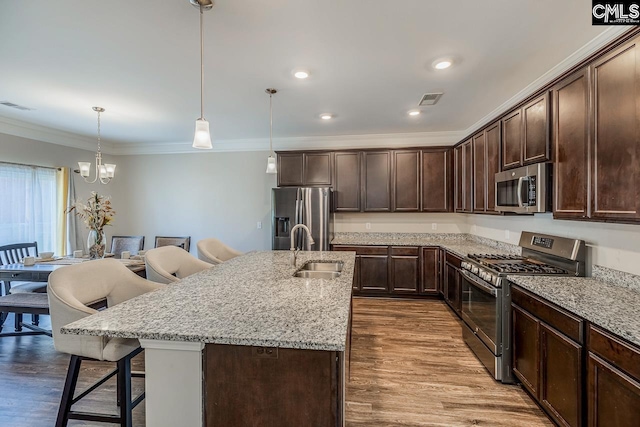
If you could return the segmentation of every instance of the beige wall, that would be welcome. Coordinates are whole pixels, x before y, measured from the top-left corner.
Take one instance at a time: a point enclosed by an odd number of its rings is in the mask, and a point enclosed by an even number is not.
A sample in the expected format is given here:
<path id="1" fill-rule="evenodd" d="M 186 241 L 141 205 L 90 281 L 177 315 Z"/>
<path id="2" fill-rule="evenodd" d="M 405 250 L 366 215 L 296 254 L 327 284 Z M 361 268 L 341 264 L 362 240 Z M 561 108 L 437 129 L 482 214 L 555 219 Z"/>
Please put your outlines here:
<path id="1" fill-rule="evenodd" d="M 395 232 L 418 233 L 466 233 L 468 230 L 465 215 L 461 214 L 441 213 L 336 213 L 335 231 L 340 232 Z M 368 223 L 371 228 L 366 228 Z"/>
<path id="2" fill-rule="evenodd" d="M 142 234 L 146 236 L 146 248 L 153 247 L 155 235 L 177 236 L 190 235 L 192 240 L 192 253 L 196 253 L 195 243 L 202 238 L 215 237 L 242 251 L 271 249 L 270 230 L 271 188 L 276 185 L 276 176 L 265 174 L 268 152 L 198 152 L 191 154 L 123 156 L 118 157 L 118 180 L 115 184 L 115 192 L 119 195 L 117 202 L 119 209 L 114 231 L 120 234 Z M 257 222 L 262 222 L 262 229 L 257 229 Z"/>

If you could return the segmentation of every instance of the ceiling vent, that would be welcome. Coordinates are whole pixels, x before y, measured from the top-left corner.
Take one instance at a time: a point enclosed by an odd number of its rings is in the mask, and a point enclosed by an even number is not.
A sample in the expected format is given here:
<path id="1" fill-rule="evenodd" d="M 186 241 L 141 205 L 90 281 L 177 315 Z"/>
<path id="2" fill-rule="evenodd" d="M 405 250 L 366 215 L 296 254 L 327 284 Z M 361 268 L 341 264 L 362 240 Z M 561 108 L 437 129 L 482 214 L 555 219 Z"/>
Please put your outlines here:
<path id="1" fill-rule="evenodd" d="M 424 106 L 435 105 L 443 95 L 443 93 L 427 93 L 422 96 L 422 97 L 419 103 L 419 106 Z"/>
<path id="2" fill-rule="evenodd" d="M 0 105 L 3 105 L 8 107 L 13 108 L 24 111 L 30 111 L 34 109 L 32 108 L 31 108 L 23 106 L 7 101 L 0 101 Z"/>

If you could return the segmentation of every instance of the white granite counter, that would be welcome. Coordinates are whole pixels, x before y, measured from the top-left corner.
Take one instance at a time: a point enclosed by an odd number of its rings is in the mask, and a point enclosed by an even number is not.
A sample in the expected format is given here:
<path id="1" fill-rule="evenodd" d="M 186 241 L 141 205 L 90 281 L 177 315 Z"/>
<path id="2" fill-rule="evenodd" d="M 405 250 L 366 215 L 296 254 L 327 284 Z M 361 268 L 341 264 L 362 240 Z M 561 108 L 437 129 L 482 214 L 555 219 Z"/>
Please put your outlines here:
<path id="1" fill-rule="evenodd" d="M 640 346 L 640 294 L 638 290 L 613 284 L 603 279 L 588 277 L 519 276 L 507 276 L 510 281 L 535 294 L 635 344 Z"/>
<path id="2" fill-rule="evenodd" d="M 333 245 L 370 245 L 393 246 L 437 246 L 456 254 L 461 257 L 465 257 L 471 254 L 480 254 L 484 253 L 499 254 L 520 254 L 520 246 L 518 246 L 479 237 L 474 235 L 455 233 L 367 233 L 352 232 L 346 233 L 337 233 L 331 243 Z"/>
<path id="3" fill-rule="evenodd" d="M 290 265 L 289 251 L 253 252 L 236 258 L 210 269 L 190 276 L 159 290 L 142 295 L 70 324 L 62 328 L 62 333 L 83 335 L 225 344 L 339 351 L 344 351 L 348 326 L 355 258 L 355 252 L 299 252 L 297 268 L 312 260 L 335 260 L 345 262 L 341 276 L 333 280 L 293 278 L 296 269 Z"/>

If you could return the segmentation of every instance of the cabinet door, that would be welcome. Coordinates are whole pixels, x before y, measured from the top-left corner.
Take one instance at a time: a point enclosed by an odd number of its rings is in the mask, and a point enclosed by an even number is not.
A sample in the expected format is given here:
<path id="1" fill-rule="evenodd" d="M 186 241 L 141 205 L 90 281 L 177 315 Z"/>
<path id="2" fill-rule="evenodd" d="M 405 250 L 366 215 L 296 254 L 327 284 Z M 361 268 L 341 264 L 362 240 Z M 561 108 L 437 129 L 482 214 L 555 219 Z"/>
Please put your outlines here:
<path id="1" fill-rule="evenodd" d="M 545 91 L 545 94 L 529 103 L 522 108 L 523 120 L 523 164 L 529 164 L 547 161 L 549 158 L 549 131 L 548 108 L 548 96 Z"/>
<path id="2" fill-rule="evenodd" d="M 393 152 L 393 192 L 392 196 L 393 202 L 393 211 L 398 211 L 415 212 L 420 210 L 420 150 L 398 150 Z"/>
<path id="3" fill-rule="evenodd" d="M 517 109 L 506 116 L 502 121 L 503 136 L 502 137 L 502 166 L 503 170 L 517 167 L 522 165 L 522 116 L 521 109 Z"/>
<path id="4" fill-rule="evenodd" d="M 304 174 L 303 185 L 312 186 L 317 186 L 322 185 L 327 186 L 331 185 L 332 153 L 328 152 L 322 153 L 304 153 Z"/>
<path id="5" fill-rule="evenodd" d="M 361 154 L 358 152 L 336 152 L 334 156 L 334 209 L 338 212 L 357 212 L 361 210 Z"/>
<path id="6" fill-rule="evenodd" d="M 421 210 L 424 212 L 451 212 L 453 208 L 452 185 L 453 173 L 452 150 L 448 149 L 434 149 L 432 150 L 422 150 L 422 181 Z"/>
<path id="7" fill-rule="evenodd" d="M 540 372 L 540 402 L 548 410 L 559 425 L 577 427 L 582 425 L 582 347 L 564 335 L 544 324 L 540 324 L 542 354 Z"/>
<path id="8" fill-rule="evenodd" d="M 461 293 L 459 273 L 458 269 L 450 264 L 446 263 L 445 266 L 445 278 L 444 297 L 446 302 L 453 308 L 456 313 L 460 313 L 461 309 Z"/>
<path id="9" fill-rule="evenodd" d="M 473 152 L 472 141 L 470 140 L 463 145 L 463 191 L 464 195 L 463 204 L 463 212 L 472 212 L 473 208 Z"/>
<path id="10" fill-rule="evenodd" d="M 390 195 L 391 173 L 391 152 L 387 151 L 381 152 L 363 152 L 364 193 L 363 196 L 364 211 L 370 212 L 375 211 L 391 211 L 391 199 Z"/>
<path id="11" fill-rule="evenodd" d="M 454 149 L 455 177 L 455 186 L 454 190 L 455 206 L 455 212 L 463 212 L 464 195 L 463 180 L 463 146 L 459 145 Z"/>
<path id="12" fill-rule="evenodd" d="M 422 247 L 422 276 L 420 292 L 424 294 L 431 294 L 436 295 L 439 291 L 439 283 L 440 279 L 439 268 L 440 251 L 439 248 L 427 247 Z"/>
<path id="13" fill-rule="evenodd" d="M 486 178 L 487 180 L 487 204 L 486 209 L 488 213 L 499 214 L 495 210 L 495 177 L 496 173 L 500 172 L 500 146 L 501 142 L 500 125 L 500 121 L 497 121 L 485 129 L 485 141 L 487 148 L 486 153 L 487 160 L 486 164 L 487 174 Z"/>
<path id="14" fill-rule="evenodd" d="M 513 351 L 513 372 L 520 380 L 533 396 L 539 399 L 540 355 L 540 344 L 539 340 L 540 332 L 540 322 L 525 311 L 521 309 L 516 305 L 512 305 Z"/>
<path id="15" fill-rule="evenodd" d="M 593 64 L 592 69 L 593 117 L 591 163 L 591 218 L 598 219 L 640 220 L 640 50 L 637 44 L 638 38 L 606 55 Z"/>
<path id="16" fill-rule="evenodd" d="M 363 293 L 367 291 L 377 293 L 388 291 L 388 255 L 360 255 L 360 289 Z"/>
<path id="17" fill-rule="evenodd" d="M 637 427 L 640 419 L 640 383 L 589 351 L 588 356 L 588 390 L 587 394 L 588 422 L 588 427 Z"/>
<path id="18" fill-rule="evenodd" d="M 303 186 L 303 153 L 277 153 L 278 165 L 278 186 Z"/>
<path id="19" fill-rule="evenodd" d="M 588 214 L 587 207 L 588 159 L 589 125 L 589 75 L 587 69 L 583 69 L 560 82 L 553 90 L 553 136 L 555 148 L 554 161 L 554 218 L 586 218 Z"/>
<path id="20" fill-rule="evenodd" d="M 485 212 L 487 207 L 487 186 L 486 152 L 485 133 L 483 131 L 473 137 L 473 204 L 473 212 Z"/>
<path id="21" fill-rule="evenodd" d="M 390 266 L 390 289 L 392 294 L 418 294 L 420 281 L 420 260 L 418 247 L 391 247 Z"/>

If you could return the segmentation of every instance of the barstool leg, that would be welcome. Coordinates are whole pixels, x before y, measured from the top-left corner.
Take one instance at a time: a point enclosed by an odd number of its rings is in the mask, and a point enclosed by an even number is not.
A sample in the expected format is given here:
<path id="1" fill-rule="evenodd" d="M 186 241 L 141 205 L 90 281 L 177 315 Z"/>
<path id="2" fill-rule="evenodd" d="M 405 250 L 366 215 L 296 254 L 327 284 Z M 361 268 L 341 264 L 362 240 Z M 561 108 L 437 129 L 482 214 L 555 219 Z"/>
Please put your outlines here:
<path id="1" fill-rule="evenodd" d="M 75 390 L 80 369 L 81 361 L 80 356 L 72 355 L 70 361 L 66 379 L 56 422 L 55 427 L 66 427 L 68 422 L 68 416 L 72 405 L 73 397 Z"/>
<path id="2" fill-rule="evenodd" d="M 132 427 L 132 402 L 131 379 L 131 358 L 127 356 L 118 361 L 118 370 L 117 377 L 120 406 L 120 417 L 121 421 L 120 423 L 121 427 Z"/>

